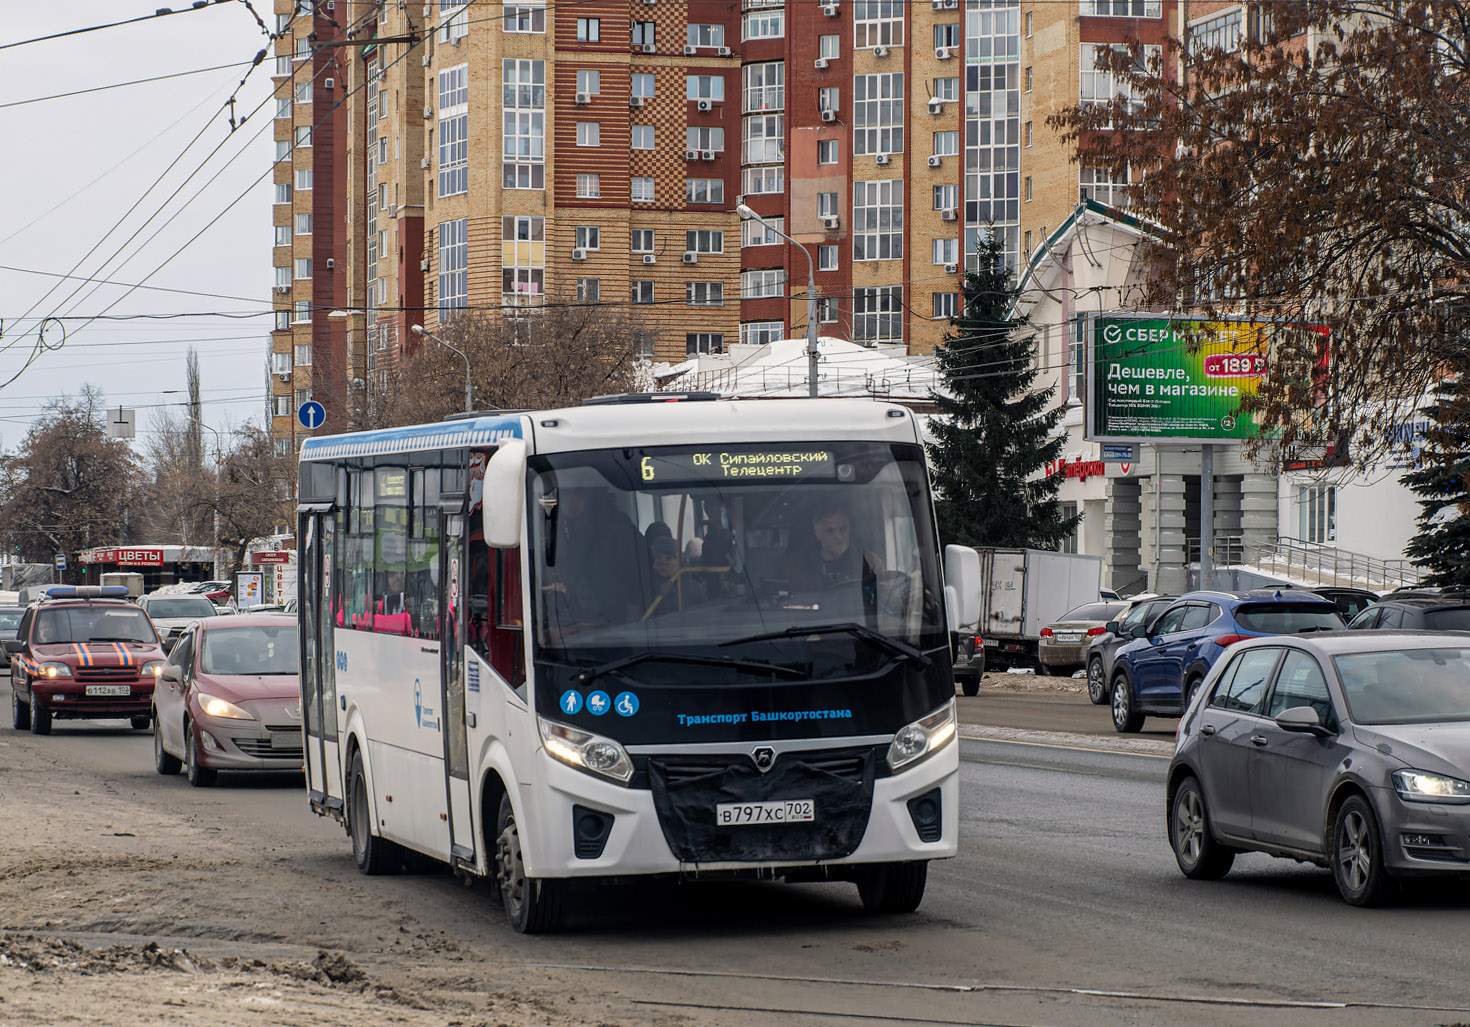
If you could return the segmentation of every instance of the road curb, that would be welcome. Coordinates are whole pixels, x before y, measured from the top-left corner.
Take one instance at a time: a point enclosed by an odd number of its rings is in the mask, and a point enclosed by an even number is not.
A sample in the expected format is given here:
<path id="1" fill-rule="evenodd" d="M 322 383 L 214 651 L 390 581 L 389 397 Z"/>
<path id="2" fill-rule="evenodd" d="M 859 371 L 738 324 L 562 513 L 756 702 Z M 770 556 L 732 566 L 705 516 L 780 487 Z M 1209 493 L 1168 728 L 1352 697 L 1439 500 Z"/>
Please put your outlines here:
<path id="1" fill-rule="evenodd" d="M 958 731 L 960 738 L 987 741 L 997 741 L 1111 752 L 1122 754 L 1170 757 L 1174 750 L 1174 742 L 1160 739 L 1129 738 L 1061 732 L 1040 731 L 973 724 L 960 724 Z"/>

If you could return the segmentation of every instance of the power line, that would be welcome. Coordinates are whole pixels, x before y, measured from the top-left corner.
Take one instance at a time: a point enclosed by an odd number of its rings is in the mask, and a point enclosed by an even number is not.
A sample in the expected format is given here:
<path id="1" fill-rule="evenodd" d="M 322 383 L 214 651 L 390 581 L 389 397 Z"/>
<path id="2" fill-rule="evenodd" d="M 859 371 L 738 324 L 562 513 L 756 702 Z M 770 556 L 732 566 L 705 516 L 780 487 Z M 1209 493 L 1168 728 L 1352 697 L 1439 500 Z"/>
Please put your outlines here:
<path id="1" fill-rule="evenodd" d="M 253 62 L 245 61 L 155 76 L 147 78 L 115 83 L 62 93 L 22 100 L 0 103 L 0 109 L 4 109 L 99 92 L 201 74 L 221 70 L 249 66 Z"/>
<path id="2" fill-rule="evenodd" d="M 128 285 L 132 284 L 103 278 L 64 274 L 4 265 L 0 265 L 0 271 L 9 271 L 18 273 L 109 285 Z M 235 300 L 243 302 L 255 302 L 258 298 L 154 286 L 138 285 L 132 287 L 154 291 L 208 298 Z"/>
<path id="3" fill-rule="evenodd" d="M 0 45 L 0 50 L 8 49 L 137 23 L 189 12 L 206 9 L 211 6 L 231 2 L 238 2 L 238 0 L 195 0 L 191 7 L 174 10 L 167 8 L 159 8 L 154 13 L 111 23 L 94 25 Z"/>

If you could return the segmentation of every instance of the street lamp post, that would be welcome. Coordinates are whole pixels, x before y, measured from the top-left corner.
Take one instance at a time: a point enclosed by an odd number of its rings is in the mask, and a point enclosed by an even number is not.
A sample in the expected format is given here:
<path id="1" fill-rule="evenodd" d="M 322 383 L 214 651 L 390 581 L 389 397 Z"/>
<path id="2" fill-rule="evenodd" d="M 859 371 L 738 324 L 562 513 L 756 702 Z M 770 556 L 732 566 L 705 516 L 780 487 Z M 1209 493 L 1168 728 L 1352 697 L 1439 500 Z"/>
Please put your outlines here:
<path id="1" fill-rule="evenodd" d="M 469 413 L 473 412 L 472 399 L 471 366 L 468 356 L 462 351 L 427 330 L 420 324 L 410 325 L 412 333 L 431 339 L 460 356 L 466 362 L 464 412 Z"/>
<path id="2" fill-rule="evenodd" d="M 811 254 L 805 245 L 801 244 L 763 218 L 747 205 L 742 203 L 736 206 L 736 213 L 743 219 L 756 221 L 772 232 L 782 237 L 802 251 L 809 265 L 807 301 L 807 346 L 808 368 L 808 395 L 813 398 L 818 397 L 818 370 L 819 358 L 818 335 L 817 289 L 815 277 L 815 265 Z"/>

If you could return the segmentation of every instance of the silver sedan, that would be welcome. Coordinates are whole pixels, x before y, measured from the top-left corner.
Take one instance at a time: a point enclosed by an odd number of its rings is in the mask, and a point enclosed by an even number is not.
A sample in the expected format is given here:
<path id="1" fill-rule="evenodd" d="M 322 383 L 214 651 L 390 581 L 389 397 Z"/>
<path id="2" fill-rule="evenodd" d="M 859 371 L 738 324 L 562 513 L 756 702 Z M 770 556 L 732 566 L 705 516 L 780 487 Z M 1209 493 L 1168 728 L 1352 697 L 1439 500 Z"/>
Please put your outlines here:
<path id="1" fill-rule="evenodd" d="M 1399 878 L 1470 873 L 1470 633 L 1341 632 L 1259 638 L 1233 645 L 1202 685 L 1181 722 L 1166 791 L 1166 828 L 1180 868 L 1190 878 L 1217 879 L 1226 875 L 1239 851 L 1257 851 L 1329 867 L 1343 899 L 1353 905 L 1374 905 L 1390 897 Z"/>

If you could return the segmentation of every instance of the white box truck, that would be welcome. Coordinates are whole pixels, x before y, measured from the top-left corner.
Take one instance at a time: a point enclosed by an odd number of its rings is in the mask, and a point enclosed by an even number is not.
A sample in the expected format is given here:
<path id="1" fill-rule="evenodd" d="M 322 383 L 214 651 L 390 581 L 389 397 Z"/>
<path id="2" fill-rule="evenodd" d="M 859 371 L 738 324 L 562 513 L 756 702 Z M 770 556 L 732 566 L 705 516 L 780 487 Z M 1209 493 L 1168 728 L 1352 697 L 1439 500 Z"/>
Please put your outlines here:
<path id="1" fill-rule="evenodd" d="M 1041 628 L 1075 607 L 1099 599 L 1103 564 L 1102 557 L 1027 549 L 979 548 L 981 567 L 980 621 L 977 629 L 984 642 L 986 669 L 998 670 L 1013 666 L 1035 667 Z"/>

